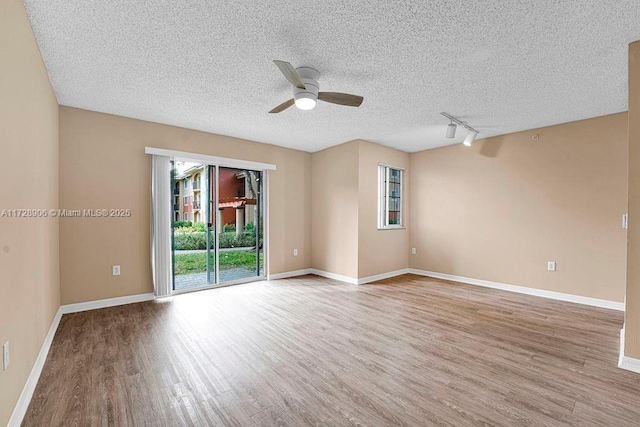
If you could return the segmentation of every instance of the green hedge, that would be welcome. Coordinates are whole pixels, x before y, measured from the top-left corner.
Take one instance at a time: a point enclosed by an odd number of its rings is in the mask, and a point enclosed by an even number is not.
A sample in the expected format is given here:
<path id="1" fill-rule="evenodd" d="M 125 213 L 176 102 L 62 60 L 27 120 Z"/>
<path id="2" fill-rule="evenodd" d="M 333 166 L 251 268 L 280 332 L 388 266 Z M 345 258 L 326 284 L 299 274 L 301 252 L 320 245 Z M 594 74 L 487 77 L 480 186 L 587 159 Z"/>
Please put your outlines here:
<path id="1" fill-rule="evenodd" d="M 220 234 L 219 241 L 219 247 L 221 248 L 244 247 L 255 246 L 255 233 L 248 232 L 244 232 L 240 235 L 238 235 L 234 232 L 226 232 Z"/>
<path id="2" fill-rule="evenodd" d="M 174 225 L 174 231 L 177 233 L 184 233 L 201 232 L 205 232 L 206 227 L 204 223 L 196 223 L 192 225 L 184 225 L 187 224 L 192 224 L 189 222 L 175 222 Z"/>
<path id="3" fill-rule="evenodd" d="M 193 224 L 189 221 L 177 221 L 173 223 L 173 227 L 176 228 L 187 227 L 191 227 L 192 225 Z"/>
<path id="4" fill-rule="evenodd" d="M 206 232 L 188 232 L 186 233 L 174 233 L 174 246 L 175 250 L 206 250 Z M 246 247 L 250 247 L 255 246 L 255 233 L 251 232 L 245 232 L 238 236 L 233 232 L 223 232 L 219 238 L 219 248 Z"/>
<path id="5" fill-rule="evenodd" d="M 188 233 L 174 233 L 174 246 L 175 250 L 202 250 L 206 249 L 206 232 L 190 232 Z"/>

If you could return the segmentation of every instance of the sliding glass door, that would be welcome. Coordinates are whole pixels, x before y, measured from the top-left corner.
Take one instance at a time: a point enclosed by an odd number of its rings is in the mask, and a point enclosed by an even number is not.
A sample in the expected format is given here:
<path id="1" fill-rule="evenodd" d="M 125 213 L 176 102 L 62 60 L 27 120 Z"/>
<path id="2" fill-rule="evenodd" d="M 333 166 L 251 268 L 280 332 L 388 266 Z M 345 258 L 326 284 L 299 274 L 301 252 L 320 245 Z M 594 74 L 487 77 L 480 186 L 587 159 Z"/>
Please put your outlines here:
<path id="1" fill-rule="evenodd" d="M 217 202 L 218 218 L 218 223 L 221 227 L 218 231 L 218 241 L 219 251 L 218 262 L 220 283 L 232 282 L 253 277 L 264 276 L 264 266 L 262 197 L 262 172 L 230 168 L 218 167 L 219 189 Z"/>
<path id="2" fill-rule="evenodd" d="M 173 291 L 178 292 L 244 282 L 264 277 L 264 251 L 263 172 L 174 160 L 172 170 L 172 192 L 173 226 L 172 230 L 173 278 Z"/>

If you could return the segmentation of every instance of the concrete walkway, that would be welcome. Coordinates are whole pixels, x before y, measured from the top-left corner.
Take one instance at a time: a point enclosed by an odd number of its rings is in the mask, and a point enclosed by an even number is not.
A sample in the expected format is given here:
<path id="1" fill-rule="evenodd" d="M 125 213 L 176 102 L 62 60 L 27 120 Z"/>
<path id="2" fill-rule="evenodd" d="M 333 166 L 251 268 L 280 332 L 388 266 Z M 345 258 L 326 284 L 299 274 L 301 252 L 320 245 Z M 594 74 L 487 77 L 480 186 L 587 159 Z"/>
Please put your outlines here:
<path id="1" fill-rule="evenodd" d="M 174 290 L 180 290 L 191 289 L 205 286 L 209 286 L 213 283 L 207 283 L 207 272 L 203 273 L 197 273 L 185 275 L 176 275 L 175 278 Z M 235 269 L 221 270 L 220 273 L 220 282 L 222 283 L 256 276 L 255 269 L 233 268 Z M 212 272 L 212 281 L 215 280 L 215 276 Z M 264 275 L 264 271 L 261 270 L 260 275 Z"/>

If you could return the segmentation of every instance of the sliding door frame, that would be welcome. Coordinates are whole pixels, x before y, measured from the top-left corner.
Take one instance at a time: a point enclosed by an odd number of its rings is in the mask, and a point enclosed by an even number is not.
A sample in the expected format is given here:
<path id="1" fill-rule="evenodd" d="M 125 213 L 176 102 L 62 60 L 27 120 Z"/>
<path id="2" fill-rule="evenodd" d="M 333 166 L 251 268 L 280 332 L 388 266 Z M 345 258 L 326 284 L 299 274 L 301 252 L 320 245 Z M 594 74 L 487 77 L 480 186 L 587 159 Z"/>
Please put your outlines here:
<path id="1" fill-rule="evenodd" d="M 276 166 L 271 164 L 193 153 L 169 150 L 151 147 L 145 147 L 146 154 L 167 156 L 173 162 L 180 161 L 202 163 L 206 166 L 215 167 L 215 181 L 216 189 L 214 222 L 216 249 L 216 259 L 215 284 L 189 289 L 175 291 L 172 284 L 171 295 L 175 295 L 197 291 L 257 281 L 266 280 L 269 274 L 269 203 L 269 170 L 276 170 Z M 264 262 L 263 275 L 219 283 L 219 239 L 217 235 L 217 220 L 219 192 L 218 172 L 220 167 L 251 170 L 261 172 L 262 188 L 262 205 L 263 249 L 263 256 Z M 256 252 L 260 251 L 258 238 L 256 244 Z M 175 262 L 172 249 L 172 263 Z M 208 192 L 212 183 L 208 183 Z M 169 207 L 173 207 L 171 198 Z M 172 214 L 170 219 L 174 219 Z M 173 243 L 173 234 L 171 240 Z"/>

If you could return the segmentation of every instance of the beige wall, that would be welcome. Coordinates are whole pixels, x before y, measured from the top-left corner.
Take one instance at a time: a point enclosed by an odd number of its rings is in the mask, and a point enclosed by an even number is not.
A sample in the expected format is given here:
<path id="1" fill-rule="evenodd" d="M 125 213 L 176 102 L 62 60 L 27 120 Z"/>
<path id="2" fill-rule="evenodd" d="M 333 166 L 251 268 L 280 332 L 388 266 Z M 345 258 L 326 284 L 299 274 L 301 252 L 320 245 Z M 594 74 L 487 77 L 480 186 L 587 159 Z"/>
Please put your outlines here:
<path id="1" fill-rule="evenodd" d="M 411 267 L 426 270 L 620 302 L 625 296 L 626 231 L 621 228 L 621 217 L 627 209 L 627 113 L 613 115 L 507 135 L 478 141 L 470 148 L 458 145 L 411 154 L 411 247 L 417 247 L 418 254 L 410 257 Z M 557 272 L 547 272 L 547 261 L 556 261 Z M 539 134 L 539 140 L 532 141 L 533 134 Z"/>
<path id="2" fill-rule="evenodd" d="M 358 277 L 362 278 L 407 268 L 409 264 L 409 203 L 408 198 L 410 185 L 409 168 L 409 154 L 391 148 L 365 141 L 359 141 L 359 184 L 358 196 L 359 204 L 358 243 L 359 247 L 358 268 Z M 403 215 L 404 229 L 396 229 L 378 230 L 378 167 L 380 163 L 407 169 L 403 176 Z"/>
<path id="3" fill-rule="evenodd" d="M 408 268 L 408 229 L 394 230 L 377 230 L 378 164 L 383 163 L 408 168 L 409 164 L 409 154 L 363 140 L 356 140 L 313 153 L 312 158 L 312 268 L 357 279 Z M 409 184 L 408 174 L 405 174 L 404 191 L 405 198 L 404 207 L 408 216 L 408 204 L 407 200 Z"/>
<path id="4" fill-rule="evenodd" d="M 346 143 L 313 153 L 312 158 L 312 235 L 312 267 L 320 270 L 358 279 L 358 170 L 359 140 Z"/>
<path id="5" fill-rule="evenodd" d="M 7 209 L 57 209 L 58 203 L 58 106 L 22 3 L 18 0 L 0 1 L 0 137 L 3 177 L 0 181 L 0 211 Z M 6 425 L 24 386 L 59 306 L 58 241 L 58 221 L 50 218 L 22 219 L 0 217 L 0 268 L 1 276 L 0 293 L 0 346 L 9 340 L 11 352 L 11 363 L 5 372 L 0 366 L 0 425 Z"/>
<path id="6" fill-rule="evenodd" d="M 627 275 L 625 329 L 625 356 L 640 359 L 640 221 L 640 75 L 640 42 L 635 42 L 629 46 L 629 105 L 628 136 L 629 140 L 628 159 L 628 178 L 629 186 L 628 199 L 629 219 L 627 265 Z"/>
<path id="7" fill-rule="evenodd" d="M 270 274 L 307 268 L 311 265 L 310 234 L 310 177 L 311 155 L 304 152 L 228 137 L 77 109 L 62 107 L 60 111 L 60 206 L 66 209 L 108 209 L 115 208 L 132 209 L 131 218 L 64 218 L 60 220 L 61 282 L 61 299 L 64 304 L 152 292 L 150 265 L 150 156 L 144 153 L 144 147 L 149 146 L 275 164 L 278 170 L 269 172 L 268 186 L 269 200 L 269 228 L 268 265 Z M 121 276 L 111 276 L 112 264 L 121 264 Z M 293 257 L 293 248 L 299 248 L 299 256 Z"/>

